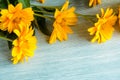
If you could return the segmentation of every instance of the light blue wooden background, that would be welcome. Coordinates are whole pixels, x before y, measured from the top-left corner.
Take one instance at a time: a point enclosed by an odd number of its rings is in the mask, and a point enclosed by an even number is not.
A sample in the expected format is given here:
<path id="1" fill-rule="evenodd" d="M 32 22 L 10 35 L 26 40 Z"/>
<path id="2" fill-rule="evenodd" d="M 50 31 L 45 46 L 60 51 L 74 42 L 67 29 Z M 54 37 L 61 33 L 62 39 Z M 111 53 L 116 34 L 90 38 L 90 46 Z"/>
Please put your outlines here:
<path id="1" fill-rule="evenodd" d="M 112 39 L 103 44 L 91 43 L 90 42 L 91 37 L 88 33 L 86 29 L 93 25 L 92 24 L 85 20 L 80 18 L 78 23 L 76 27 L 72 27 L 74 31 L 74 34 L 70 35 L 69 36 L 69 40 L 61 43 L 58 40 L 56 44 L 51 45 L 47 43 L 48 37 L 41 33 L 37 33 L 38 43 L 38 47 L 36 51 L 35 50 L 35 55 L 34 57 L 29 59 L 29 61 L 22 64 L 13 65 L 10 60 L 11 56 L 10 57 L 10 52 L 7 46 L 7 42 L 0 39 L 0 80 L 120 80 L 120 33 L 117 29 L 113 35 Z M 98 6 L 94 8 L 89 8 L 86 3 L 88 1 L 82 0 L 71 0 L 72 5 L 75 5 L 77 8 L 77 12 L 80 12 L 84 14 L 94 14 L 98 12 L 100 7 L 105 7 L 116 6 L 116 4 L 120 3 L 120 0 L 102 0 L 103 4 Z M 52 1 L 57 1 L 55 0 L 45 0 L 49 2 Z"/>

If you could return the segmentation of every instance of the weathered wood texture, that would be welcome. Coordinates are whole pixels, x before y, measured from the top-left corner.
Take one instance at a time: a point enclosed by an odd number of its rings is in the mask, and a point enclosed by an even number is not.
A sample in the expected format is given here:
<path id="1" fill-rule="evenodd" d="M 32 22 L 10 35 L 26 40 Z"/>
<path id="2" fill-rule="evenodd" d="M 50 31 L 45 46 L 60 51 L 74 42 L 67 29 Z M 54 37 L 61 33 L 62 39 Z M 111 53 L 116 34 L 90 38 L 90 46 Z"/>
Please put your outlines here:
<path id="1" fill-rule="evenodd" d="M 92 37 L 88 34 L 87 30 L 92 24 L 82 18 L 80 18 L 78 24 L 74 27 L 72 27 L 74 34 L 70 35 L 69 36 L 69 40 L 67 41 L 62 42 L 62 43 L 58 41 L 54 44 L 52 45 L 48 44 L 47 41 L 48 37 L 41 33 L 37 33 L 38 43 L 38 47 L 36 51 L 35 50 L 35 55 L 34 57 L 29 59 L 29 61 L 22 64 L 13 65 L 10 60 L 11 56 L 10 57 L 10 52 L 7 46 L 7 42 L 2 40 L 0 40 L 0 67 L 0 80 L 120 80 L 120 33 L 117 29 L 114 33 L 112 39 L 103 44 L 91 43 L 90 44 L 90 40 Z M 120 0 L 103 0 L 102 4 L 97 6 L 93 8 L 89 8 L 88 5 L 87 0 L 70 0 L 72 1 L 71 3 L 77 7 L 77 12 L 80 12 L 84 14 L 95 14 L 99 12 L 101 7 L 105 7 L 116 6 L 116 4 L 120 3 Z M 57 0 L 47 0 L 45 1 L 51 2 Z"/>

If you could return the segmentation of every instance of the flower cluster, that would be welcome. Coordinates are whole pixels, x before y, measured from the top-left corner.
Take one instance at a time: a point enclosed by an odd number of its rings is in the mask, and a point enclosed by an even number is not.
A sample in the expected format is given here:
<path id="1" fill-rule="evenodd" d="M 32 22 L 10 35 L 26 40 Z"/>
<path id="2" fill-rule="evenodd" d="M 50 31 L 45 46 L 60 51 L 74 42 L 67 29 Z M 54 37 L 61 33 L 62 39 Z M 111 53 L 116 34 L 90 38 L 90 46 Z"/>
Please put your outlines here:
<path id="1" fill-rule="evenodd" d="M 60 41 L 68 40 L 68 34 L 72 34 L 74 32 L 73 31 L 70 27 L 77 24 L 78 20 L 79 15 L 80 16 L 84 18 L 87 17 L 87 19 L 92 20 L 88 17 L 92 15 L 86 15 L 78 13 L 75 12 L 76 7 L 69 7 L 69 0 L 66 0 L 64 4 L 59 6 L 39 6 L 31 3 L 32 0 L 23 1 L 25 0 L 17 0 L 13 1 L 7 0 L 8 1 L 2 0 L 1 0 L 0 4 L 4 4 L 2 3 L 6 4 L 0 7 L 0 32 L 2 35 L 0 34 L 0 38 L 6 40 L 8 40 L 8 45 L 11 50 L 12 59 L 13 64 L 17 64 L 19 62 L 24 62 L 25 60 L 27 61 L 30 56 L 31 58 L 34 54 L 34 49 L 35 51 L 37 43 L 37 39 L 35 36 L 35 27 L 37 31 L 38 30 L 42 31 L 45 34 L 49 36 L 49 40 L 48 43 L 51 44 L 55 43 L 57 40 L 58 39 Z M 102 43 L 107 41 L 107 40 L 111 39 L 113 33 L 115 29 L 114 30 L 114 25 L 118 23 L 120 27 L 120 6 L 118 6 L 118 9 L 115 13 L 114 9 L 110 8 L 107 8 L 105 11 L 102 7 L 101 10 L 101 14 L 96 14 L 96 19 L 98 20 L 93 22 L 95 22 L 92 27 L 88 28 L 88 31 L 93 37 L 91 41 L 92 42 L 98 41 L 98 43 Z M 102 2 L 101 0 L 89 0 L 88 6 L 92 8 L 99 4 L 103 3 Z M 52 23 L 53 21 L 53 25 L 49 26 L 51 28 L 47 28 L 46 23 L 49 19 Z M 37 2 L 39 4 L 43 4 L 47 2 L 44 0 L 37 0 L 33 2 Z"/>
<path id="2" fill-rule="evenodd" d="M 23 63 L 24 59 L 29 59 L 27 58 L 34 55 L 34 51 L 36 48 L 36 41 L 37 43 L 36 37 L 32 34 L 34 34 L 34 31 L 31 26 L 31 21 L 35 20 L 34 19 L 34 15 L 33 17 L 34 11 L 33 13 L 32 8 L 27 8 L 23 9 L 22 7 L 22 3 L 19 3 L 14 7 L 12 4 L 8 5 L 8 9 L 2 9 L 1 12 L 0 23 L 1 21 L 0 28 L 2 31 L 6 31 L 10 34 L 15 34 L 17 37 L 13 40 L 11 40 L 12 44 L 12 57 L 14 57 L 10 60 L 13 60 L 13 64 L 15 64 L 22 61 Z"/>

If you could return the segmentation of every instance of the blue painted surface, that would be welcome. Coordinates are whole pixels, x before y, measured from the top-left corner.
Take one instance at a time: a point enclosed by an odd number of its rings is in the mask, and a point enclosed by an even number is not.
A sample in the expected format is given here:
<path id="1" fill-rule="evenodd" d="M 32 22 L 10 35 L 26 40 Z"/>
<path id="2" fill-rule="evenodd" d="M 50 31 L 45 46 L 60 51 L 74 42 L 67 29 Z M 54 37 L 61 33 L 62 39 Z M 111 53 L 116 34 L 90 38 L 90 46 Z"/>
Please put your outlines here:
<path id="1" fill-rule="evenodd" d="M 36 51 L 35 50 L 35 55 L 34 57 L 29 59 L 29 61 L 22 64 L 13 65 L 10 60 L 11 56 L 10 52 L 7 46 L 7 42 L 5 41 L 0 40 L 0 47 L 1 45 L 0 52 L 0 80 L 120 80 L 120 32 L 116 31 L 113 35 L 112 39 L 103 44 L 91 43 L 90 42 L 91 36 L 88 35 L 87 28 L 93 25 L 88 22 L 80 18 L 79 22 L 76 27 L 72 27 L 74 31 L 74 34 L 70 35 L 69 36 L 69 40 L 61 43 L 58 40 L 55 44 L 51 45 L 47 43 L 46 39 L 48 39 L 48 37 L 41 33 L 37 33 L 38 43 L 38 47 Z M 77 7 L 77 11 L 82 13 L 91 14 L 95 14 L 97 10 L 98 11 L 100 7 L 106 7 L 112 5 L 114 5 L 119 2 L 120 4 L 120 0 L 103 0 L 104 3 L 94 8 L 89 8 L 84 5 L 86 4 L 82 4 L 82 0 L 80 1 L 81 5 L 78 4 L 79 0 L 70 0 L 75 2 L 72 3 Z"/>

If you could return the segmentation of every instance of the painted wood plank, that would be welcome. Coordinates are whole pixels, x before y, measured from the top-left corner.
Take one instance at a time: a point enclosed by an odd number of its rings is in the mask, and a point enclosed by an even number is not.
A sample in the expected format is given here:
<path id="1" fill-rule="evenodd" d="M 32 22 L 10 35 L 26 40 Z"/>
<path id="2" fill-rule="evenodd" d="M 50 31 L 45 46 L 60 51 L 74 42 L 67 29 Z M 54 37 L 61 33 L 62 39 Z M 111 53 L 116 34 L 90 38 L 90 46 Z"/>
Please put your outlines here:
<path id="1" fill-rule="evenodd" d="M 35 55 L 34 57 L 29 59 L 29 61 L 22 64 L 13 65 L 10 60 L 11 56 L 10 52 L 7 46 L 7 42 L 2 40 L 0 40 L 0 47 L 1 45 L 0 52 L 0 80 L 120 80 L 120 47 L 119 49 L 120 43 L 120 32 L 116 31 L 113 35 L 112 39 L 103 44 L 91 43 L 90 44 L 91 35 L 90 37 L 86 29 L 93 25 L 89 23 L 90 22 L 84 20 L 80 17 L 79 22 L 76 26 L 71 28 L 74 30 L 74 34 L 70 35 L 69 36 L 69 40 L 67 41 L 62 42 L 62 43 L 58 41 L 54 44 L 52 45 L 48 44 L 47 41 L 48 37 L 41 33 L 37 33 L 38 43 L 38 47 L 36 51 L 35 50 Z M 93 8 L 89 8 L 86 3 L 88 1 L 82 0 L 69 0 L 72 1 L 72 5 L 76 6 L 77 8 L 77 12 L 80 12 L 86 14 L 95 14 L 97 10 L 98 12 L 101 6 L 102 7 L 106 7 L 111 5 L 115 5 L 119 3 L 120 3 L 120 0 L 102 0 L 103 4 L 96 6 L 98 7 Z M 54 1 L 52 0 L 45 0 L 49 2 Z"/>

